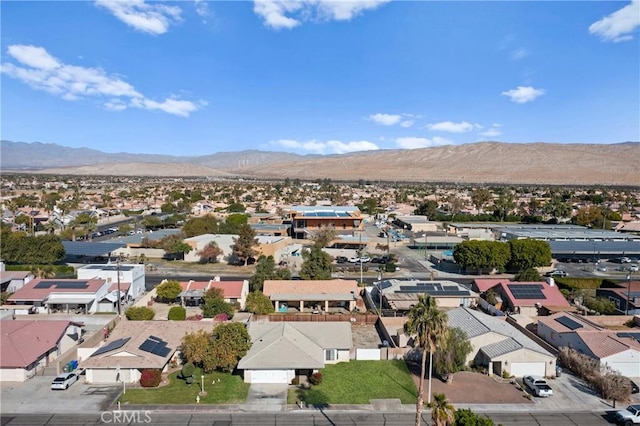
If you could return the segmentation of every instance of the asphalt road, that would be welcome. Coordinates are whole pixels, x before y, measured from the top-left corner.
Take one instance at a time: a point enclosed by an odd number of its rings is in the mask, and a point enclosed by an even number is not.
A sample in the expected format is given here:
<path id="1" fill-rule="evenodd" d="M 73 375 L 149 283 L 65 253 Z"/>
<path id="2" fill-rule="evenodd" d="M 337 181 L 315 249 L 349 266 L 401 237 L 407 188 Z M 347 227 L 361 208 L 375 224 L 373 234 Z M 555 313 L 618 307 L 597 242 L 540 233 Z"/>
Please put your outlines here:
<path id="1" fill-rule="evenodd" d="M 339 412 L 327 410 L 323 411 L 310 410 L 281 413 L 187 413 L 130 411 L 126 412 L 105 412 L 94 414 L 60 415 L 35 414 L 15 415 L 2 415 L 2 426 L 51 425 L 94 425 L 115 424 L 190 425 L 236 426 L 306 426 L 310 425 L 319 426 L 407 426 L 415 424 L 415 414 L 407 412 L 388 413 L 370 412 Z M 524 426 L 593 426 L 612 424 L 605 418 L 609 416 L 605 413 L 574 412 L 576 413 L 483 413 L 496 424 Z M 426 412 L 423 416 L 423 425 L 431 425 L 430 413 Z"/>

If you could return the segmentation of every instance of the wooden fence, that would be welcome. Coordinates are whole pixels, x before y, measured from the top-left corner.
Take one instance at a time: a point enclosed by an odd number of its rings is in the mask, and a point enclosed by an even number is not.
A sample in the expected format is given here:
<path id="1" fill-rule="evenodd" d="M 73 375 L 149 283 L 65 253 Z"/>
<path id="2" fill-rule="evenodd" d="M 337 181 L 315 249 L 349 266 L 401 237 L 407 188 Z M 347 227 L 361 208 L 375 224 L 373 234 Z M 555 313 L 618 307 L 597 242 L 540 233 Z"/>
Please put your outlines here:
<path id="1" fill-rule="evenodd" d="M 292 322 L 296 321 L 319 322 L 350 322 L 354 324 L 375 324 L 378 318 L 378 316 L 374 314 L 356 314 L 352 315 L 344 314 L 274 314 L 270 315 L 252 315 L 252 321 L 261 322 L 280 322 L 285 321 Z"/>

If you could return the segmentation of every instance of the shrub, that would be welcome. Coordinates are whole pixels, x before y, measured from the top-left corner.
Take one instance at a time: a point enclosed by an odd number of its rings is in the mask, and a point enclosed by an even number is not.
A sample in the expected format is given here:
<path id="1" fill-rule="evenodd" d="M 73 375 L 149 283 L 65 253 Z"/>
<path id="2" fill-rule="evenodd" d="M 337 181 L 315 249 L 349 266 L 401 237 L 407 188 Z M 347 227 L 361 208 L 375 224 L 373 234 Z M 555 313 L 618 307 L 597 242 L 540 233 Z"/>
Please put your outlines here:
<path id="1" fill-rule="evenodd" d="M 322 383 L 323 377 L 322 373 L 318 372 L 314 373 L 310 376 L 309 381 L 312 385 L 318 385 Z"/>
<path id="2" fill-rule="evenodd" d="M 224 313 L 218 313 L 214 318 L 215 321 L 224 322 L 229 320 L 229 318 L 228 314 Z"/>
<path id="3" fill-rule="evenodd" d="M 161 378 L 161 371 L 157 369 L 146 369 L 142 371 L 141 376 L 140 383 L 142 387 L 156 387 L 160 384 Z"/>
<path id="4" fill-rule="evenodd" d="M 186 319 L 186 308 L 185 308 L 181 306 L 175 306 L 171 308 L 170 309 L 168 315 L 168 320 L 183 321 Z"/>
<path id="5" fill-rule="evenodd" d="M 494 426 L 494 422 L 489 418 L 481 416 L 473 412 L 469 409 L 457 409 L 455 412 L 455 425 L 476 426 Z"/>
<path id="6" fill-rule="evenodd" d="M 183 378 L 187 378 L 192 377 L 195 371 L 195 367 L 193 363 L 189 362 L 185 363 L 187 364 L 184 364 L 181 370 L 181 374 Z"/>
<path id="7" fill-rule="evenodd" d="M 155 315 L 155 311 L 148 307 L 138 307 L 132 306 L 125 311 L 125 315 L 128 320 L 152 320 Z"/>
<path id="8" fill-rule="evenodd" d="M 385 271 L 386 272 L 396 272 L 396 270 L 397 268 L 395 263 L 393 262 L 389 262 L 384 265 Z"/>
<path id="9" fill-rule="evenodd" d="M 189 386 L 190 385 L 194 383 L 194 378 L 191 376 L 186 378 L 186 382 Z"/>

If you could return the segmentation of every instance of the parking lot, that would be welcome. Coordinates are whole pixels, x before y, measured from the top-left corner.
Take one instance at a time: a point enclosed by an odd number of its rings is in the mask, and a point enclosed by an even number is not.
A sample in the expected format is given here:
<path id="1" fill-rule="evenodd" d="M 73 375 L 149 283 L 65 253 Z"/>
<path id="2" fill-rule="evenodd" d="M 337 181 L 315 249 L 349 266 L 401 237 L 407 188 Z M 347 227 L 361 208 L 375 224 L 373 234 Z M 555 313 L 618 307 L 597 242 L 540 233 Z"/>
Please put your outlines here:
<path id="1" fill-rule="evenodd" d="M 90 385 L 84 383 L 84 376 L 81 376 L 80 380 L 72 385 L 66 390 L 51 390 L 50 387 L 53 376 L 37 376 L 23 383 L 2 383 L 0 400 L 3 414 L 16 413 L 82 413 L 99 412 L 105 410 L 117 397 L 121 390 L 121 386 L 107 385 Z"/>

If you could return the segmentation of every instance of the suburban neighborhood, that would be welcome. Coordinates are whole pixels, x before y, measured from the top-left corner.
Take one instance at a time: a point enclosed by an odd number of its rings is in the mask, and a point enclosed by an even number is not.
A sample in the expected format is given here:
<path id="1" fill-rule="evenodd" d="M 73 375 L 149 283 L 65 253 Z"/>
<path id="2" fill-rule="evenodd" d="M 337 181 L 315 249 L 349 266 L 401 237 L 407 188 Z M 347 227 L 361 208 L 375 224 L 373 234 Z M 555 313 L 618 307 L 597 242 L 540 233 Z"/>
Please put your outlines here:
<path id="1" fill-rule="evenodd" d="M 91 225 L 73 225 L 75 219 L 49 231 L 21 228 L 16 209 L 4 209 L 3 233 L 38 238 L 59 236 L 64 251 L 58 262 L 73 266 L 67 271 L 54 266 L 14 268 L 20 260 L 8 257 L 0 272 L 3 293 L 0 366 L 4 411 L 39 410 L 36 406 L 15 405 L 11 396 L 20 387 L 39 383 L 44 400 L 57 394 L 45 382 L 58 376 L 80 402 L 90 389 L 103 389 L 104 399 L 85 401 L 92 409 L 190 406 L 243 407 L 250 412 L 292 412 L 317 409 L 412 412 L 422 389 L 426 412 L 442 394 L 458 409 L 467 408 L 481 416 L 492 411 L 536 412 L 585 410 L 599 413 L 639 400 L 640 364 L 640 282 L 632 268 L 640 248 L 640 235 L 618 230 L 626 217 L 640 219 L 640 210 L 624 213 L 617 222 L 604 219 L 604 231 L 570 223 L 526 225 L 507 222 L 443 222 L 451 206 L 443 204 L 423 215 L 414 215 L 421 207 L 369 201 L 365 185 L 356 205 L 310 204 L 276 204 L 268 214 L 250 210 L 230 214 L 228 205 L 208 199 L 167 227 L 170 216 L 146 205 L 133 217 L 112 201 L 114 215 L 84 209 L 80 217 L 95 217 Z M 431 312 L 440 334 L 422 334 L 418 312 Z M 497 257 L 485 265 L 477 263 L 484 246 Z M 572 366 L 574 362 L 595 366 L 590 375 Z M 65 233 L 72 226 L 76 235 Z"/>

